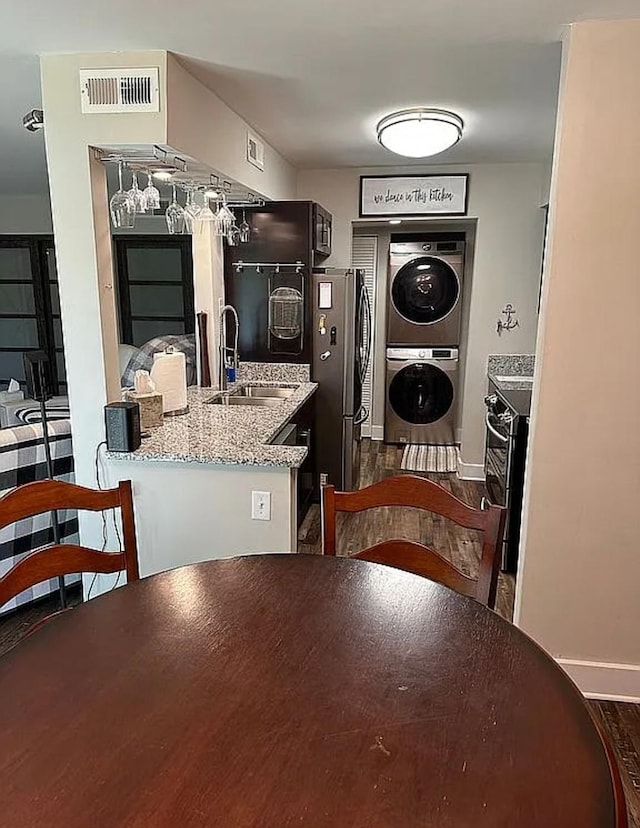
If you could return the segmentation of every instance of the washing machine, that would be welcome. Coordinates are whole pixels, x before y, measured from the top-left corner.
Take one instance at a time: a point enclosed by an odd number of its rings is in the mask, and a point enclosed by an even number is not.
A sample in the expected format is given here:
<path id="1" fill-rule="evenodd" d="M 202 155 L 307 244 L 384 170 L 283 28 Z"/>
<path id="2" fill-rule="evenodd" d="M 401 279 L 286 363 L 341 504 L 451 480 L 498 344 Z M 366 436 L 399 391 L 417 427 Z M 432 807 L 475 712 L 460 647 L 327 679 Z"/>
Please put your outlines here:
<path id="1" fill-rule="evenodd" d="M 460 333 L 464 256 L 464 241 L 416 241 L 410 242 L 391 242 L 390 249 L 389 284 L 387 316 L 387 347 L 418 346 L 426 347 L 439 346 L 459 347 Z"/>
<path id="2" fill-rule="evenodd" d="M 399 443 L 449 445 L 454 443 L 456 400 L 458 389 L 459 353 L 455 348 L 388 348 L 386 354 L 386 388 L 385 443 Z"/>

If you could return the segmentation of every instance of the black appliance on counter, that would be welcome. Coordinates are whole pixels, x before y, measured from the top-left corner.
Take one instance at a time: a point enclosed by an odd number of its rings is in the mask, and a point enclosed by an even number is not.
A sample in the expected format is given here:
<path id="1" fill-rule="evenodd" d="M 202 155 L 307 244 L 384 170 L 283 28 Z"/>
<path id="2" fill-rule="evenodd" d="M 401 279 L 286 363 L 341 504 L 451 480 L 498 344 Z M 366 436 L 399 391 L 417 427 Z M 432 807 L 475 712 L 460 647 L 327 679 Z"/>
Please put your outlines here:
<path id="1" fill-rule="evenodd" d="M 232 247 L 225 244 L 224 263 L 225 301 L 236 308 L 239 318 L 239 352 L 243 361 L 308 363 L 312 362 L 312 321 L 313 305 L 311 285 L 311 270 L 331 253 L 332 231 L 332 216 L 318 204 L 308 201 L 280 201 L 245 209 L 246 220 L 251 226 L 250 242 Z"/>
<path id="2" fill-rule="evenodd" d="M 528 437 L 531 390 L 501 390 L 489 379 L 489 393 L 484 399 L 486 408 L 485 419 L 486 431 L 485 474 L 488 503 L 506 507 L 508 511 L 501 566 L 502 571 L 515 573 L 517 569 L 520 535 L 525 468 Z"/>

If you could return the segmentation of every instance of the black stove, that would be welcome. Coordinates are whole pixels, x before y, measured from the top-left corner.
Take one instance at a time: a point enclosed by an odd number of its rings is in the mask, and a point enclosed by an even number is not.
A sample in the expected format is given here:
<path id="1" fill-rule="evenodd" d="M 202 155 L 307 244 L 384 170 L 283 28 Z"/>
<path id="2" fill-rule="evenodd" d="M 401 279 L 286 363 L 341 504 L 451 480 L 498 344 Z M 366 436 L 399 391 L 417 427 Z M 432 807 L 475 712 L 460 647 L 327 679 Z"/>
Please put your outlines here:
<path id="1" fill-rule="evenodd" d="M 499 395 L 506 403 L 511 410 L 520 417 L 524 417 L 528 418 L 530 414 L 532 393 L 531 389 L 508 389 L 502 384 L 490 380 L 490 391 Z"/>
<path id="2" fill-rule="evenodd" d="M 531 393 L 529 389 L 509 390 L 489 379 L 489 392 L 485 399 L 486 448 L 485 453 L 485 476 L 488 502 L 503 506 L 508 510 L 501 569 L 506 572 L 515 572 L 517 568 L 521 522 L 522 502 L 528 433 L 528 419 L 531 402 Z"/>

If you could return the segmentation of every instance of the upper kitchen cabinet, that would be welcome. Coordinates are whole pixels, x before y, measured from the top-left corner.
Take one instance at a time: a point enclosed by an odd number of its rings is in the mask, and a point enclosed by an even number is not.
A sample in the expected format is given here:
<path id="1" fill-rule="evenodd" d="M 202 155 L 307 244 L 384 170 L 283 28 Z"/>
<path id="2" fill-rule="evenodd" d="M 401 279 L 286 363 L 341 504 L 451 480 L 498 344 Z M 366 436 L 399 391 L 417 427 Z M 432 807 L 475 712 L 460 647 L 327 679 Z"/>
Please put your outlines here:
<path id="1" fill-rule="evenodd" d="M 239 337 L 239 352 L 244 361 L 309 363 L 311 359 L 312 314 L 311 273 L 314 266 L 320 265 L 331 249 L 332 216 L 320 206 L 311 201 L 282 201 L 246 209 L 246 219 L 251 227 L 250 242 L 237 246 L 225 246 L 225 299 L 237 309 L 240 324 Z M 241 260 L 243 268 L 235 267 Z"/>
<path id="2" fill-rule="evenodd" d="M 322 257 L 328 257 L 332 251 L 332 215 L 317 203 L 313 203 L 312 207 L 313 223 L 313 250 L 316 255 Z"/>

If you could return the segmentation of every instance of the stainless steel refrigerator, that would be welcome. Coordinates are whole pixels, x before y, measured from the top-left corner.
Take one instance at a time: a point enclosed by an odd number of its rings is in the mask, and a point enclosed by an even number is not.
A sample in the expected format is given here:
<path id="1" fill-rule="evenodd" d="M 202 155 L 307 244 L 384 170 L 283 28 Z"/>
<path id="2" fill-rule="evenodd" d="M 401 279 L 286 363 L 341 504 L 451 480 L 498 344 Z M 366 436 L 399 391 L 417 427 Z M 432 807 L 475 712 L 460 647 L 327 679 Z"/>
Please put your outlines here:
<path id="1" fill-rule="evenodd" d="M 312 275 L 312 323 L 313 327 L 312 378 L 319 386 L 316 396 L 316 447 L 317 467 L 321 484 L 328 481 L 341 491 L 357 488 L 360 453 L 361 426 L 369 416 L 369 411 L 363 403 L 363 387 L 371 353 L 371 310 L 363 270 L 327 268 L 315 268 Z"/>

